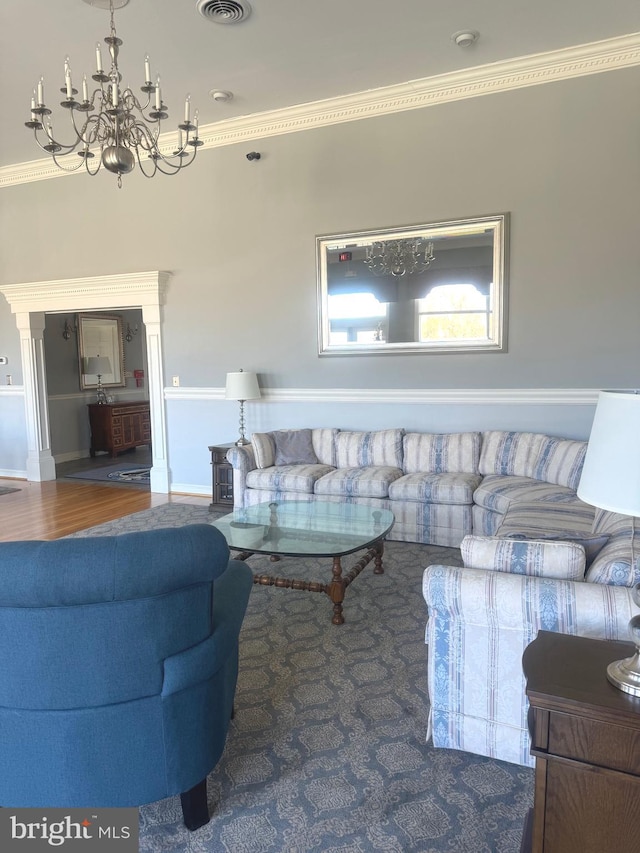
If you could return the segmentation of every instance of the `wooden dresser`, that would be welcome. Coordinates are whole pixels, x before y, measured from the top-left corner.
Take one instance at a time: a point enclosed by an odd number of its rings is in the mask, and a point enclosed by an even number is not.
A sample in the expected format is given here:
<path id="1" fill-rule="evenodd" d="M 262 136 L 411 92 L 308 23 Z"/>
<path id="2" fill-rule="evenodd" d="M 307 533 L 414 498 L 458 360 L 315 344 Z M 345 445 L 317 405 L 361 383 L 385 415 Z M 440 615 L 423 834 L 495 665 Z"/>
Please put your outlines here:
<path id="1" fill-rule="evenodd" d="M 150 406 L 148 401 L 135 401 L 104 404 L 88 404 L 91 433 L 90 454 L 93 458 L 98 451 L 107 451 L 115 458 L 122 451 L 139 446 L 151 444 Z"/>
<path id="2" fill-rule="evenodd" d="M 542 631 L 524 652 L 523 665 L 530 704 L 529 726 L 532 739 L 532 753 L 536 758 L 534 807 L 527 822 L 521 850 L 533 853 L 636 853 L 640 848 L 640 699 L 622 692 L 607 681 L 606 668 L 609 662 L 631 656 L 634 644 L 590 639 Z"/>

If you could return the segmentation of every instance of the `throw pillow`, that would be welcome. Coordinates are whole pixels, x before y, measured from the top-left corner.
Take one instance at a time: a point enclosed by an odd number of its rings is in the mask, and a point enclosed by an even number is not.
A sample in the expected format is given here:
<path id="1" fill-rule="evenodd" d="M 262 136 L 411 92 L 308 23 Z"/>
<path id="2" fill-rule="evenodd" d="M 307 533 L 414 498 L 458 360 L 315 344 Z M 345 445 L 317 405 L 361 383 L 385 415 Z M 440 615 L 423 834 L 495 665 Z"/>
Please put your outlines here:
<path id="1" fill-rule="evenodd" d="M 275 444 L 275 465 L 298 464 L 318 464 L 318 459 L 313 447 L 311 429 L 297 429 L 295 430 L 280 430 L 272 433 Z"/>
<path id="2" fill-rule="evenodd" d="M 568 542 L 581 545 L 585 549 L 586 567 L 588 568 L 601 550 L 610 538 L 608 534 L 592 535 L 579 535 L 573 532 L 546 534 L 542 534 L 532 531 L 530 532 L 525 531 L 518 533 L 512 533 L 505 536 L 506 539 L 546 541 Z"/>
<path id="3" fill-rule="evenodd" d="M 523 541 L 487 536 L 464 536 L 460 547 L 465 568 L 479 569 L 558 579 L 583 581 L 585 572 L 585 552 L 583 547 L 575 543 L 528 540 Z"/>

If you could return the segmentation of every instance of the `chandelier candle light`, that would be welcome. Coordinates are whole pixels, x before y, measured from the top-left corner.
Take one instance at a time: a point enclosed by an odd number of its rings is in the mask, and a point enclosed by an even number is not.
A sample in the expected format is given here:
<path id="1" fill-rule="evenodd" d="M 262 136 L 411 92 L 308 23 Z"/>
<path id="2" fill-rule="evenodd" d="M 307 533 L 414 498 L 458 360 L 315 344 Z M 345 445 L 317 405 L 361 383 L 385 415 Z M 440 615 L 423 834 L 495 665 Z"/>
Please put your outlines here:
<path id="1" fill-rule="evenodd" d="M 226 380 L 226 388 L 225 395 L 226 399 L 237 400 L 240 404 L 239 430 L 240 438 L 234 443 L 238 446 L 244 446 L 250 443 L 245 436 L 244 403 L 246 400 L 257 399 L 261 396 L 256 374 L 253 372 L 241 370 L 238 372 L 227 373 Z"/>
<path id="2" fill-rule="evenodd" d="M 110 69 L 104 71 L 100 42 L 96 46 L 96 71 L 91 78 L 100 85 L 90 94 L 86 74 L 83 78 L 81 100 L 76 100 L 79 91 L 73 87 L 69 56 L 64 61 L 64 85 L 60 90 L 65 96 L 59 105 L 68 111 L 75 140 L 66 145 L 55 137 L 44 95 L 44 80 L 41 76 L 31 98 L 31 119 L 24 124 L 33 130 L 37 144 L 52 157 L 57 166 L 64 171 L 77 171 L 83 164 L 89 174 L 96 175 L 102 165 L 118 176 L 118 187 L 122 186 L 122 175 L 133 171 L 137 163 L 145 177 L 153 177 L 158 170 L 164 174 L 174 174 L 193 162 L 202 143 L 198 137 L 198 114 L 196 109 L 192 123 L 190 95 L 186 96 L 183 122 L 178 125 L 178 143 L 171 154 L 161 153 L 159 146 L 162 120 L 168 117 L 167 108 L 162 99 L 159 76 L 152 83 L 149 56 L 144 59 L 144 82 L 140 89 L 145 95 L 143 104 L 129 87 L 124 87 L 118 65 L 118 56 L 122 40 L 117 37 L 114 20 L 114 0 L 97 0 L 84 0 L 93 6 L 101 6 L 110 10 L 110 35 L 105 38 L 110 56 Z M 60 159 L 75 152 L 80 159 L 76 164 L 62 163 Z M 91 148 L 99 149 L 97 165 L 91 164 L 96 155 Z M 118 9 L 130 0 L 115 0 Z M 152 100 L 154 105 L 145 116 L 145 111 L 150 108 Z"/>

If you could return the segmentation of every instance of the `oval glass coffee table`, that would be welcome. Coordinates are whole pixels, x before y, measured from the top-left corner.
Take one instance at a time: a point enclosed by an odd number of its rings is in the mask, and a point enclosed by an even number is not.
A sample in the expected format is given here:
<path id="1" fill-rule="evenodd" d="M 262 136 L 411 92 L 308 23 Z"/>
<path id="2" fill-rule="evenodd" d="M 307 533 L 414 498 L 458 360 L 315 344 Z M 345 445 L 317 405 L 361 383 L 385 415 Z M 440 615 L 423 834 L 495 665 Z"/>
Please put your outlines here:
<path id="1" fill-rule="evenodd" d="M 276 561 L 281 557 L 332 557 L 332 575 L 328 582 L 280 577 L 269 574 L 254 574 L 254 583 L 298 590 L 326 593 L 333 604 L 332 623 L 338 625 L 344 623 L 343 604 L 346 589 L 373 559 L 375 574 L 382 574 L 383 540 L 392 528 L 395 519 L 391 511 L 341 502 L 287 501 L 263 503 L 237 510 L 212 522 L 224 535 L 230 548 L 240 552 L 234 558 L 245 559 L 253 554 L 266 554 Z M 343 574 L 342 557 L 362 550 L 366 550 L 353 567 Z"/>

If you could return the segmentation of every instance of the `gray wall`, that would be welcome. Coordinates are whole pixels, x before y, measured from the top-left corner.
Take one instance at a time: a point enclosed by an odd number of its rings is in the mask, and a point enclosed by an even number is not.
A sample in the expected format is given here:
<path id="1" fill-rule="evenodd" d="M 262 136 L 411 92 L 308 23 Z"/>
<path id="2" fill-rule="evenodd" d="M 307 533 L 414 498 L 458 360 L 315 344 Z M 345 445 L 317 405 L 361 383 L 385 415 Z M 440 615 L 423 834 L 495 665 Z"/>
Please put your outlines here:
<path id="1" fill-rule="evenodd" d="M 224 385 L 225 372 L 242 367 L 259 371 L 262 385 L 272 388 L 570 388 L 633 387 L 638 384 L 640 292 L 637 275 L 640 268 L 640 111 L 629 106 L 636 103 L 640 69 L 634 68 L 428 108 L 202 152 L 194 166 L 173 179 L 127 176 L 120 191 L 111 175 L 82 176 L 9 187 L 0 194 L 1 280 L 6 283 L 160 269 L 173 271 L 163 323 L 165 378 L 179 374 L 182 386 L 213 389 Z M 511 212 L 509 342 L 508 353 L 317 358 L 315 235 L 503 212 Z M 229 403 L 212 401 L 196 425 L 197 456 L 184 431 L 195 404 L 168 401 L 170 460 L 176 482 L 207 484 L 208 464 L 201 442 L 235 438 L 236 412 Z M 310 403 L 302 407 L 251 408 L 261 426 L 289 426 L 293 421 L 324 422 L 326 407 Z M 545 423 L 533 412 L 530 425 L 586 436 L 592 413 L 577 409 Z M 11 356 L 14 381 L 19 381 L 17 332 L 13 335 L 6 305 L 0 296 L 0 349 Z M 431 412 L 427 427 L 469 421 L 475 413 L 478 424 L 493 422 L 495 414 L 475 409 L 469 413 Z M 410 410 L 391 406 L 374 410 L 376 422 L 399 422 Z M 341 408 L 341 420 L 367 425 L 368 409 L 355 405 Z M 261 161 L 248 162 L 244 154 L 254 148 L 262 153 Z"/>

